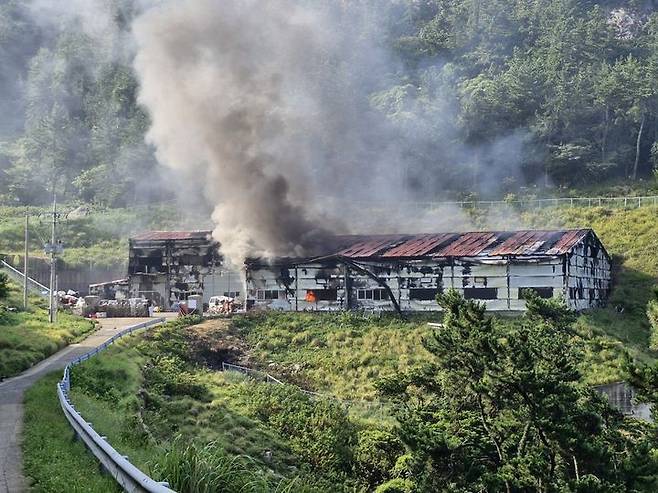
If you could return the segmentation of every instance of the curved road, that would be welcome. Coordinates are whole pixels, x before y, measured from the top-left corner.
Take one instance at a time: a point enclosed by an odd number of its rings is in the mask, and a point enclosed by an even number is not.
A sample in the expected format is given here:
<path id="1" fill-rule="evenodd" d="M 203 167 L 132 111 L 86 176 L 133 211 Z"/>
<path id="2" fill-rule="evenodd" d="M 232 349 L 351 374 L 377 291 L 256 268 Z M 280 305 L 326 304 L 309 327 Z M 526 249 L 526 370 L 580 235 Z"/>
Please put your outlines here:
<path id="1" fill-rule="evenodd" d="M 21 443 L 21 436 L 23 420 L 23 394 L 29 387 L 46 374 L 58 369 L 62 369 L 72 360 L 101 344 L 125 327 L 147 320 L 142 318 L 122 318 L 120 319 L 100 319 L 101 327 L 80 343 L 71 345 L 54 354 L 18 376 L 6 380 L 0 383 L 0 493 L 18 493 L 27 491 L 28 485 L 22 470 Z"/>

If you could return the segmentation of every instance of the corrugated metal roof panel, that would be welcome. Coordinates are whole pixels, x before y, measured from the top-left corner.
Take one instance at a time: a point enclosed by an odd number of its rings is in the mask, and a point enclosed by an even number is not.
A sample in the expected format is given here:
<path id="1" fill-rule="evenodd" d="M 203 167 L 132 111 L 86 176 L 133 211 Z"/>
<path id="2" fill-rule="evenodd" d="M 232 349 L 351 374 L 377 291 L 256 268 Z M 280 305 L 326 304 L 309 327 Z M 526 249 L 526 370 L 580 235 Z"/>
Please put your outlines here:
<path id="1" fill-rule="evenodd" d="M 575 230 L 567 231 L 558 239 L 553 247 L 549 249 L 546 253 L 550 255 L 557 254 L 562 254 L 567 252 L 584 239 L 591 230 L 585 229 Z"/>
<path id="2" fill-rule="evenodd" d="M 496 233 L 490 232 L 473 232 L 463 234 L 455 240 L 436 253 L 436 256 L 443 256 L 447 257 L 456 256 L 478 256 L 488 247 L 495 243 L 498 237 Z"/>
<path id="3" fill-rule="evenodd" d="M 158 241 L 175 240 L 198 239 L 206 239 L 211 237 L 212 232 L 207 230 L 200 230 L 198 231 L 153 231 L 141 233 L 132 237 L 131 240 L 144 241 Z"/>
<path id="4" fill-rule="evenodd" d="M 440 234 L 436 234 L 416 235 L 408 239 L 396 246 L 386 251 L 382 256 L 385 257 L 412 257 L 429 255 L 433 251 L 457 237 L 459 235 L 452 233 L 444 233 Z"/>
<path id="5" fill-rule="evenodd" d="M 406 235 L 376 235 L 369 237 L 361 237 L 352 244 L 338 252 L 339 255 L 355 258 L 360 258 L 376 256 L 381 256 L 385 250 L 389 249 L 396 245 L 401 241 L 405 239 Z"/>
<path id="6" fill-rule="evenodd" d="M 520 231 L 515 233 L 490 252 L 490 255 L 531 255 L 537 253 L 544 253 L 561 238 L 566 234 L 562 231 L 548 231 L 537 230 L 533 231 Z"/>
<path id="7" fill-rule="evenodd" d="M 560 255 L 566 253 L 585 237 L 589 230 L 524 230 L 518 231 L 446 233 L 411 235 L 394 235 L 348 236 L 338 237 L 340 246 L 336 254 L 354 258 L 414 258 L 430 256 L 435 257 L 465 257 L 474 256 L 487 257 L 511 255 L 521 256 L 544 255 Z"/>

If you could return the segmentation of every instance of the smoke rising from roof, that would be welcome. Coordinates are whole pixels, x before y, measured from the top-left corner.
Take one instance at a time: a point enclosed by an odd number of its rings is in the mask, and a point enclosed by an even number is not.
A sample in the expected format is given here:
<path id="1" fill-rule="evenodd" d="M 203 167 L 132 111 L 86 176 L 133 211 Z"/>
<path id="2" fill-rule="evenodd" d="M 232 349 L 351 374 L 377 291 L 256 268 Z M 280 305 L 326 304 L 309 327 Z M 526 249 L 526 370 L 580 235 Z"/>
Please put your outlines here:
<path id="1" fill-rule="evenodd" d="M 432 94 L 435 111 L 420 115 L 403 107 L 429 95 L 410 93 L 409 87 L 400 86 L 401 95 L 377 95 L 404 71 L 386 46 L 385 18 L 389 2 L 307 2 L 303 0 L 225 0 L 220 6 L 214 0 L 164 1 L 142 14 L 132 25 L 137 49 L 135 65 L 140 81 L 140 101 L 148 110 L 153 120 L 147 138 L 156 148 L 159 161 L 177 172 L 182 182 L 202 192 L 214 205 L 215 234 L 228 258 L 238 266 L 246 256 L 310 255 L 333 233 L 349 232 L 351 225 L 366 233 L 368 218 L 361 208 L 349 206 L 354 200 L 387 202 L 394 211 L 386 221 L 377 223 L 378 228 L 401 231 L 399 203 L 432 191 L 441 179 L 425 167 L 433 160 L 407 154 L 410 148 L 422 149 L 428 139 L 445 138 L 445 149 L 452 148 L 448 158 L 458 161 L 471 151 L 451 145 L 454 113 L 448 97 Z M 394 125 L 378 111 L 393 106 L 405 125 Z M 432 90 L 439 94 L 446 82 L 438 76 Z M 407 215 L 404 230 L 414 229 Z"/>

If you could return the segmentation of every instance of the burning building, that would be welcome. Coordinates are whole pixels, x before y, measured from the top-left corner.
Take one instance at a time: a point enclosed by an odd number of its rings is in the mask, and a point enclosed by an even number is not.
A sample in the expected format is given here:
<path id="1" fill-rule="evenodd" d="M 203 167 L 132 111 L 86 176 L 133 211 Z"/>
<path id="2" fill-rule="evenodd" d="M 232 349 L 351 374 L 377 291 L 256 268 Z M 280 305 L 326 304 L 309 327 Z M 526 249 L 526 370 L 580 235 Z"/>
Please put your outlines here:
<path id="1" fill-rule="evenodd" d="M 129 239 L 128 278 L 90 286 L 90 292 L 104 298 L 145 298 L 150 300 L 156 305 L 168 310 L 175 302 L 187 300 L 190 295 L 201 295 L 206 304 L 210 297 L 215 295 L 237 298 L 243 296 L 243 282 L 241 276 L 227 267 L 219 250 L 219 243 L 213 239 L 210 231 L 154 231 L 142 233 Z"/>
<path id="2" fill-rule="evenodd" d="M 531 289 L 543 298 L 563 297 L 572 309 L 582 310 L 603 305 L 611 289 L 611 260 L 603 245 L 591 229 L 580 230 L 475 232 L 410 235 L 338 236 L 323 255 L 310 258 L 249 259 L 246 263 L 246 280 L 249 304 L 256 307 L 295 311 L 361 309 L 372 310 L 425 311 L 437 310 L 436 295 L 450 288 L 457 289 L 465 298 L 483 301 L 490 311 L 524 311 L 525 299 Z"/>

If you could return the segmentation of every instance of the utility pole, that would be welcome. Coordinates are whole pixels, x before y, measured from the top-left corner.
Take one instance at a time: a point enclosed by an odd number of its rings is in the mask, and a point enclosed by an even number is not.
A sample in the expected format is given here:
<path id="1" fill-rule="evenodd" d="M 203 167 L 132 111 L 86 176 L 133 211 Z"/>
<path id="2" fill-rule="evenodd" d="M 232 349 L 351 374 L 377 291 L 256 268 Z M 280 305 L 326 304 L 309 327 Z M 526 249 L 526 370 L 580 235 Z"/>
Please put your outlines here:
<path id="1" fill-rule="evenodd" d="M 49 315 L 49 323 L 56 323 L 57 313 L 57 296 L 56 292 L 57 288 L 56 283 L 56 257 L 59 247 L 56 240 L 56 232 L 57 220 L 59 216 L 57 209 L 56 196 L 54 193 L 53 203 L 52 220 L 51 237 L 51 241 L 49 245 L 46 245 L 46 252 L 51 254 L 50 277 L 50 292 Z"/>
<path id="2" fill-rule="evenodd" d="M 24 278 L 23 297 L 23 301 L 24 309 L 27 310 L 28 308 L 28 261 L 29 249 L 28 245 L 29 239 L 29 215 L 26 211 L 25 219 L 24 246 Z"/>

